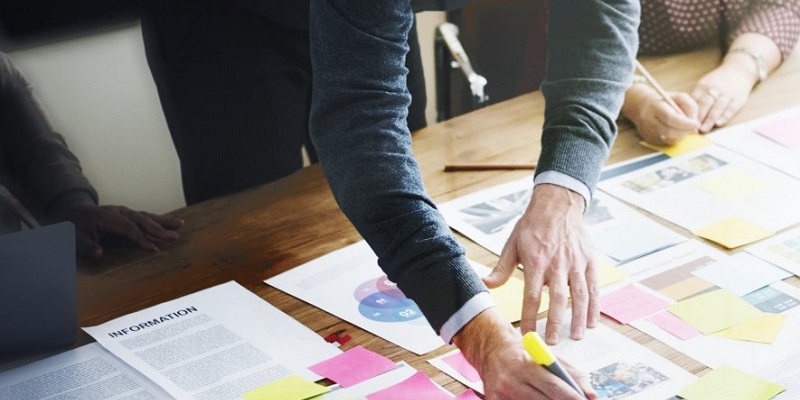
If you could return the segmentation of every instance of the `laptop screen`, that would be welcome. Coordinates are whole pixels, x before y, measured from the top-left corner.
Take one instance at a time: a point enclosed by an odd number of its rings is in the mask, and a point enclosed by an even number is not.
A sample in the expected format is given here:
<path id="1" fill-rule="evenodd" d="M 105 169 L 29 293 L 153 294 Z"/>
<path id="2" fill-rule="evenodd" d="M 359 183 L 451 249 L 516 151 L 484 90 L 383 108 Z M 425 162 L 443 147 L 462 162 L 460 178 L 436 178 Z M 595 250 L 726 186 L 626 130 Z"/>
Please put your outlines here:
<path id="1" fill-rule="evenodd" d="M 76 271 L 75 230 L 73 223 L 65 222 L 52 225 L 0 235 L 0 322 L 0 361 L 15 355 L 39 353 L 73 345 L 77 334 Z"/>

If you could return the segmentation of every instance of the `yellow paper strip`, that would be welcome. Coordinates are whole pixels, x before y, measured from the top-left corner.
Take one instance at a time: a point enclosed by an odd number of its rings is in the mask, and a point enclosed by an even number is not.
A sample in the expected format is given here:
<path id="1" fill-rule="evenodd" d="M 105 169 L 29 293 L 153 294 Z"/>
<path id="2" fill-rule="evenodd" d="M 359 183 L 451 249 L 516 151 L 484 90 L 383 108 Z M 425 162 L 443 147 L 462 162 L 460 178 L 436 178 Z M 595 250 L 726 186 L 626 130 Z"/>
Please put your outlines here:
<path id="1" fill-rule="evenodd" d="M 690 134 L 684 138 L 684 139 L 672 146 L 661 146 L 653 145 L 644 141 L 639 142 L 643 146 L 663 153 L 671 157 L 676 157 L 711 145 L 712 143 L 710 140 L 698 134 Z"/>
<path id="2" fill-rule="evenodd" d="M 752 320 L 740 325 L 729 328 L 715 333 L 714 336 L 726 337 L 726 338 L 770 344 L 775 340 L 784 325 L 786 319 L 786 315 L 766 313 L 763 317 Z"/>
<path id="3" fill-rule="evenodd" d="M 693 326 L 706 335 L 726 329 L 761 317 L 765 314 L 732 292 L 723 289 L 701 294 L 668 306 L 669 311 Z"/>

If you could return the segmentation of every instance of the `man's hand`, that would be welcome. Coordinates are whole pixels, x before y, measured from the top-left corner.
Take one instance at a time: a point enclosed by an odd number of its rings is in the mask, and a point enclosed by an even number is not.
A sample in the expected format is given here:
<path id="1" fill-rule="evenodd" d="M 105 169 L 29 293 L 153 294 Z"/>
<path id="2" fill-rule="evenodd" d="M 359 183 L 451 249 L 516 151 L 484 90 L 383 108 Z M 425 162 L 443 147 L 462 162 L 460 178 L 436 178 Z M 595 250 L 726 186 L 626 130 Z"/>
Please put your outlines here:
<path id="1" fill-rule="evenodd" d="M 102 258 L 103 248 L 101 244 L 104 239 L 112 237 L 124 237 L 143 249 L 155 252 L 160 251 L 153 241 L 170 242 L 178 240 L 179 234 L 175 231 L 183 225 L 182 219 L 164 217 L 145 212 L 138 212 L 123 206 L 79 206 L 67 214 L 66 219 L 74 223 L 76 227 L 77 239 L 77 250 L 80 255 L 96 259 Z"/>
<path id="2" fill-rule="evenodd" d="M 593 256 L 593 251 L 583 224 L 583 214 L 585 202 L 582 196 L 563 187 L 543 183 L 535 187 L 529 206 L 515 227 L 503 250 L 497 265 L 490 275 L 483 280 L 490 289 L 500 286 L 506 282 L 519 263 L 523 266 L 524 282 L 524 294 L 523 309 L 520 327 L 523 333 L 536 330 L 536 320 L 544 286 L 549 288 L 550 303 L 545 335 L 546 343 L 555 344 L 559 341 L 558 333 L 564 322 L 564 316 L 571 296 L 572 309 L 571 338 L 576 339 L 583 338 L 586 327 L 596 327 L 599 317 L 599 309 L 597 283 L 597 270 Z"/>
<path id="3" fill-rule="evenodd" d="M 573 388 L 543 367 L 535 364 L 522 346 L 522 335 L 508 323 L 493 306 L 479 314 L 468 323 L 452 339 L 465 356 L 478 371 L 483 381 L 486 400 L 544 399 L 577 400 L 582 398 Z M 597 399 L 598 395 L 594 392 L 585 375 L 564 363 L 589 399 Z"/>

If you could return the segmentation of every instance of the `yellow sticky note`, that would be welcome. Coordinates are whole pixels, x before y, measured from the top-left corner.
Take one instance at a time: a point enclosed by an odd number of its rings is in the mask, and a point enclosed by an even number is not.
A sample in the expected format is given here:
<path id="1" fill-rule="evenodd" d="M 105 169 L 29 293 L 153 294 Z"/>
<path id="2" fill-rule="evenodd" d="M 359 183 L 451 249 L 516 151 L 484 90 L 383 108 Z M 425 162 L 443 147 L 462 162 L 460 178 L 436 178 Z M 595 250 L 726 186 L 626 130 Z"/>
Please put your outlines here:
<path id="1" fill-rule="evenodd" d="M 774 235 L 774 232 L 739 217 L 731 217 L 714 223 L 696 230 L 693 233 L 699 236 L 720 244 L 731 249 L 757 241 Z"/>
<path id="2" fill-rule="evenodd" d="M 604 287 L 616 283 L 623 280 L 627 277 L 627 273 L 615 266 L 609 261 L 603 257 L 596 257 L 597 263 L 599 267 L 599 272 L 598 287 Z"/>
<path id="3" fill-rule="evenodd" d="M 726 338 L 770 344 L 775 340 L 784 325 L 786 319 L 786 315 L 765 313 L 764 316 L 724 330 L 715 333 L 714 336 L 726 337 Z"/>
<path id="4" fill-rule="evenodd" d="M 685 400 L 703 400 L 714 399 L 737 400 L 766 400 L 771 399 L 785 390 L 784 386 L 768 381 L 726 365 L 721 365 L 682 390 L 677 394 Z"/>
<path id="5" fill-rule="evenodd" d="M 245 393 L 240 396 L 246 400 L 264 400 L 271 399 L 294 400 L 304 400 L 330 391 L 330 389 L 293 374 L 273 381 L 263 386 Z"/>
<path id="6" fill-rule="evenodd" d="M 513 323 L 520 321 L 521 317 L 524 292 L 524 285 L 523 281 L 512 276 L 502 287 L 491 289 L 489 291 L 500 311 L 508 321 Z M 549 306 L 549 295 L 545 290 L 542 294 L 539 310 L 540 313 L 548 310 Z"/>
<path id="7" fill-rule="evenodd" d="M 711 141 L 703 136 L 698 134 L 690 134 L 682 140 L 674 145 L 670 146 L 659 146 L 650 144 L 644 141 L 640 142 L 640 144 L 646 147 L 663 153 L 671 157 L 675 157 L 712 145 Z"/>
<path id="8" fill-rule="evenodd" d="M 731 201 L 739 200 L 761 192 L 770 187 L 769 183 L 745 171 L 738 169 L 733 169 L 714 175 L 706 179 L 698 181 L 696 185 L 703 190 L 721 199 Z"/>
<path id="9" fill-rule="evenodd" d="M 728 290 L 721 289 L 705 293 L 683 300 L 668 307 L 669 311 L 693 326 L 701 332 L 706 335 L 741 324 L 763 316 L 763 312 Z"/>

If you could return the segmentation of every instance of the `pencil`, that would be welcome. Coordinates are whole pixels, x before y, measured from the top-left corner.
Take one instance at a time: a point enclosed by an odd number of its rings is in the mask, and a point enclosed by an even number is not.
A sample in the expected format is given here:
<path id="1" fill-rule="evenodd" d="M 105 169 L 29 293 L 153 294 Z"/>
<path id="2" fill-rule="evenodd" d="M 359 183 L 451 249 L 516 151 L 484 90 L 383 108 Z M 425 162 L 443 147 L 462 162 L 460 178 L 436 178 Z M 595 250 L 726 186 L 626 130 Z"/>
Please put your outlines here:
<path id="1" fill-rule="evenodd" d="M 638 60 L 635 60 L 635 66 L 638 71 L 645 79 L 648 83 L 662 98 L 665 101 L 678 113 L 685 116 L 685 114 L 669 95 L 645 68 Z"/>
<path id="2" fill-rule="evenodd" d="M 536 168 L 536 164 L 532 163 L 460 163 L 458 164 L 451 164 L 445 165 L 444 170 L 446 172 L 469 171 L 502 170 L 532 170 Z"/>

